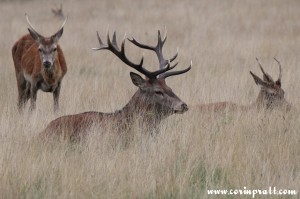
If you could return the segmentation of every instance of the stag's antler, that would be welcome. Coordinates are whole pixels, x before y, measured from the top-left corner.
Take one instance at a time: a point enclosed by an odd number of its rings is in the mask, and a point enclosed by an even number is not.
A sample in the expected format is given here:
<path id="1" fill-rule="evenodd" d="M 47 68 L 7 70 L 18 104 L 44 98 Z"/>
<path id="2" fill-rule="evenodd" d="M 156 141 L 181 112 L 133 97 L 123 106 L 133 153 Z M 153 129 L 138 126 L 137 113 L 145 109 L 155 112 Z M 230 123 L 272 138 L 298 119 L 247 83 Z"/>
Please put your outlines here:
<path id="1" fill-rule="evenodd" d="M 30 21 L 27 13 L 25 13 L 25 15 L 26 19 L 31 31 L 33 31 L 38 37 L 43 38 L 43 36 L 38 33 L 32 25 Z"/>
<path id="2" fill-rule="evenodd" d="M 265 72 L 261 64 L 258 59 L 257 57 L 256 60 L 258 63 L 263 74 L 263 80 L 265 81 L 274 83 L 274 80 L 272 78 L 269 74 Z"/>
<path id="3" fill-rule="evenodd" d="M 26 19 L 29 26 L 31 30 L 41 38 L 43 38 L 43 36 L 38 33 L 32 25 L 30 21 L 27 13 L 25 13 Z M 68 18 L 69 17 L 66 17 L 63 23 L 59 29 L 59 31 L 63 28 Z"/>
<path id="4" fill-rule="evenodd" d="M 166 39 L 166 37 L 162 41 L 160 35 L 160 31 L 158 34 L 158 42 L 157 46 L 154 47 L 138 43 L 134 38 L 128 40 L 133 43 L 137 46 L 141 48 L 147 49 L 156 52 L 158 59 L 159 59 L 160 69 L 156 71 L 152 72 L 148 71 L 147 69 L 143 68 L 143 56 L 139 64 L 136 64 L 132 62 L 126 57 L 125 52 L 125 47 L 126 33 L 124 36 L 121 46 L 121 50 L 119 49 L 116 38 L 116 32 L 114 32 L 113 37 L 111 42 L 110 37 L 108 32 L 107 34 L 107 44 L 104 44 L 101 39 L 98 32 L 97 31 L 98 42 L 99 40 L 100 47 L 96 48 L 93 48 L 93 50 L 108 50 L 112 52 L 121 60 L 126 64 L 131 67 L 143 74 L 150 79 L 156 79 L 158 75 L 162 74 L 174 68 L 177 64 L 177 63 L 171 67 L 171 66 L 170 62 L 174 60 L 177 56 L 177 52 L 174 57 L 169 60 L 165 60 L 163 57 L 162 52 L 162 48 Z M 171 74 L 166 73 L 165 75 L 169 76 L 174 75 L 181 74 L 190 70 L 191 66 L 190 67 L 184 70 L 171 73 Z"/>
<path id="5" fill-rule="evenodd" d="M 279 67 L 279 76 L 277 82 L 279 82 L 280 84 L 282 76 L 282 71 L 281 64 L 274 56 L 274 60 L 278 63 Z"/>
<path id="6" fill-rule="evenodd" d="M 158 32 L 158 41 L 156 46 L 151 46 L 143 44 L 142 44 L 139 42 L 134 38 L 128 39 L 128 40 L 137 46 L 141 48 L 151 50 L 155 52 L 158 58 L 159 62 L 159 68 L 162 69 L 170 62 L 174 61 L 177 58 L 178 54 L 178 50 L 177 48 L 177 53 L 170 59 L 168 60 L 164 59 L 162 52 L 162 49 L 167 38 L 167 32 L 166 32 L 163 40 L 161 39 L 161 35 L 159 29 Z M 177 64 L 178 63 L 174 64 L 177 65 Z"/>
<path id="7" fill-rule="evenodd" d="M 160 30 L 158 30 L 158 41 L 156 46 L 151 46 L 143 44 L 142 44 L 132 37 L 131 39 L 127 39 L 131 42 L 137 46 L 141 48 L 151 50 L 155 52 L 158 58 L 159 62 L 159 69 L 163 69 L 166 65 L 170 65 L 172 61 L 173 61 L 177 58 L 178 54 L 178 48 L 176 54 L 171 58 L 169 60 L 165 59 L 162 53 L 162 49 L 167 38 L 167 33 L 165 30 L 165 35 L 163 41 L 161 38 Z M 192 61 L 191 64 L 187 69 L 181 71 L 177 71 L 166 73 L 160 74 L 159 77 L 162 78 L 166 78 L 166 77 L 180 74 L 184 73 L 190 70 L 191 69 Z M 168 69 L 170 70 L 176 67 L 178 63 L 178 62 Z"/>
<path id="8" fill-rule="evenodd" d="M 190 66 L 183 70 L 177 71 L 167 72 L 162 74 L 161 77 L 162 78 L 164 79 L 170 76 L 173 76 L 182 74 L 187 72 L 191 69 L 192 65 L 192 60 L 190 63 Z M 175 67 L 177 65 L 176 63 Z"/>

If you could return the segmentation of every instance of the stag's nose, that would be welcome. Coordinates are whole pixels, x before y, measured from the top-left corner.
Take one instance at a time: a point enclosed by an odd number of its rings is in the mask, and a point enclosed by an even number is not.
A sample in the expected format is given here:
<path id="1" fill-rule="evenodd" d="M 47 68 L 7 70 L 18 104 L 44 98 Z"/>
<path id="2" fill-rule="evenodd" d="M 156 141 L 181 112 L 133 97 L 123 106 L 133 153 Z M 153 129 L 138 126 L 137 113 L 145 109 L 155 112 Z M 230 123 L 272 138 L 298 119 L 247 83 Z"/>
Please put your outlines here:
<path id="1" fill-rule="evenodd" d="M 188 105 L 185 103 L 184 102 L 181 106 L 183 111 L 186 112 L 184 111 L 188 111 Z"/>
<path id="2" fill-rule="evenodd" d="M 51 67 L 51 62 L 47 61 L 46 61 L 44 62 L 43 63 L 44 67 L 47 69 Z"/>

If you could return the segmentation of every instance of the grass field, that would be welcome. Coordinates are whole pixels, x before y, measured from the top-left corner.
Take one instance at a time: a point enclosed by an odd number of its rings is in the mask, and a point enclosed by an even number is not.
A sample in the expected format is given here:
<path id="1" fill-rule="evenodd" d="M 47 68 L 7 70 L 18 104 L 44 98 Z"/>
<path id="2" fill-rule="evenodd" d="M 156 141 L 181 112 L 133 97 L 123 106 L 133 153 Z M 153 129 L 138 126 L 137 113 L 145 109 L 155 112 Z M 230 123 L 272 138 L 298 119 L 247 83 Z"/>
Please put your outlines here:
<path id="1" fill-rule="evenodd" d="M 300 119 L 299 115 L 300 101 L 300 11 L 300 3 L 296 0 L 281 1 L 277 0 L 250 0 L 240 1 L 234 0 L 192 1 L 169 0 L 161 1 L 115 0 L 91 1 L 70 0 L 58 1 L 35 0 L 31 1 L 0 1 L 0 113 L 0 198 L 252 198 L 244 195 L 207 195 L 207 189 L 267 189 L 271 187 L 300 190 Z M 125 33 L 146 43 L 155 44 L 157 37 L 157 30 L 167 28 L 168 37 L 164 50 L 166 57 L 173 55 L 180 46 L 178 68 L 186 68 L 192 58 L 193 69 L 184 75 L 168 78 L 167 83 L 181 99 L 189 105 L 189 111 L 182 115 L 175 115 L 168 118 L 161 124 L 160 133 L 155 136 L 145 135 L 137 125 L 133 130 L 134 136 L 132 141 L 125 146 L 121 138 L 113 134 L 98 136 L 96 128 L 86 143 L 77 144 L 60 143 L 44 144 L 35 138 L 50 121 L 59 116 L 93 110 L 104 112 L 112 112 L 123 107 L 137 89 L 132 83 L 129 76 L 130 69 L 109 52 L 90 50 L 98 45 L 96 30 L 104 37 L 109 26 L 110 32 L 117 30 L 119 43 Z M 56 7 L 62 2 L 69 17 L 60 41 L 68 64 L 68 72 L 63 81 L 60 101 L 61 109 L 57 114 L 53 113 L 53 94 L 38 92 L 37 110 L 30 115 L 27 110 L 21 116 L 17 110 L 17 88 L 11 52 L 14 42 L 27 32 L 27 25 L 24 13 L 28 13 L 32 23 L 38 31 L 47 36 L 53 34 L 63 22 L 52 16 L 51 8 Z M 247 113 L 210 114 L 198 112 L 194 105 L 222 101 L 230 101 L 246 105 L 254 101 L 260 89 L 249 74 L 250 70 L 261 76 L 255 57 L 260 59 L 265 68 L 275 79 L 279 75 L 278 67 L 273 57 L 280 60 L 283 70 L 282 86 L 286 93 L 285 97 L 296 109 L 288 113 L 251 111 Z M 157 69 L 157 62 L 154 55 L 136 48 L 127 42 L 128 57 L 137 62 L 144 52 L 146 66 L 152 70 Z M 254 198 L 299 198 L 299 192 L 297 196 L 258 195 Z"/>

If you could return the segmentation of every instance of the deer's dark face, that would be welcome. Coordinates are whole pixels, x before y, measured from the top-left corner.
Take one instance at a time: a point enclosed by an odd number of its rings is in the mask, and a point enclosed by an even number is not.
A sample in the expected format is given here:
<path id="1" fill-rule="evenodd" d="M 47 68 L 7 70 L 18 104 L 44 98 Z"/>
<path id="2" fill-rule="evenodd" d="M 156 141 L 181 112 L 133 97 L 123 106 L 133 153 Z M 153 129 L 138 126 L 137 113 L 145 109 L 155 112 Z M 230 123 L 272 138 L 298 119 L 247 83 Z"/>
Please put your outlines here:
<path id="1" fill-rule="evenodd" d="M 60 29 L 57 33 L 52 36 L 48 38 L 46 38 L 43 36 L 42 36 L 35 31 L 29 28 L 28 30 L 33 38 L 37 43 L 38 45 L 38 49 L 40 56 L 42 64 L 45 70 L 50 70 L 53 68 L 54 62 L 56 58 L 57 54 L 57 45 L 58 41 L 62 35 L 63 31 L 63 28 Z"/>
<path id="2" fill-rule="evenodd" d="M 163 113 L 161 114 L 169 115 L 175 113 L 181 114 L 187 111 L 188 107 L 186 103 L 182 101 L 179 97 L 177 97 L 170 87 L 167 86 L 164 79 L 160 78 L 151 80 L 145 80 L 140 76 L 139 75 L 134 73 L 130 73 L 133 83 L 140 88 L 140 98 L 144 103 L 147 107 L 158 113 Z"/>
<path id="3" fill-rule="evenodd" d="M 275 82 L 276 83 L 269 83 L 269 85 L 267 86 L 262 86 L 261 89 L 261 94 L 264 101 L 265 104 L 266 102 L 266 108 L 283 107 L 281 106 L 287 105 L 287 102 L 284 97 L 285 92 L 284 91 L 281 87 L 281 85 Z"/>
<path id="4" fill-rule="evenodd" d="M 39 43 L 39 47 L 38 48 L 42 64 L 44 66 L 45 70 L 51 70 L 52 68 L 57 55 L 57 44 L 50 40 L 52 40 L 51 38 L 49 39 L 44 39 Z"/>

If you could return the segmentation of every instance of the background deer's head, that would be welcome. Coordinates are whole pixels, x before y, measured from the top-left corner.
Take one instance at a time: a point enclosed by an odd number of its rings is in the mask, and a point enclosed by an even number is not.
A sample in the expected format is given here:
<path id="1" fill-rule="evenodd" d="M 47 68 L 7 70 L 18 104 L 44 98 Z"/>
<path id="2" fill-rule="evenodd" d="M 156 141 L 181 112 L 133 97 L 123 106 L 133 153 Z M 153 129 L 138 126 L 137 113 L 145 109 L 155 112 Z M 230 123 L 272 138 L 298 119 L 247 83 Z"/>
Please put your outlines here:
<path id="1" fill-rule="evenodd" d="M 43 65 L 45 70 L 51 70 L 54 64 L 57 54 L 57 48 L 58 42 L 63 33 L 63 28 L 66 22 L 66 19 L 64 22 L 61 27 L 56 33 L 49 37 L 45 37 L 38 33 L 33 27 L 30 22 L 27 14 L 25 14 L 26 16 L 27 21 L 30 27 L 29 26 L 28 30 L 33 39 L 37 42 L 38 46 L 38 49 L 42 64 Z"/>

